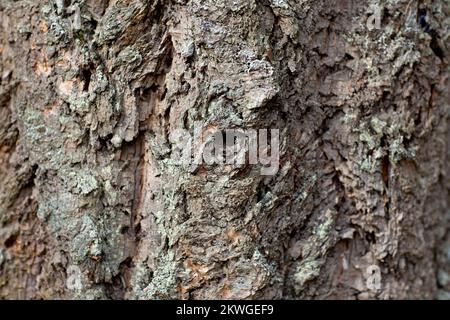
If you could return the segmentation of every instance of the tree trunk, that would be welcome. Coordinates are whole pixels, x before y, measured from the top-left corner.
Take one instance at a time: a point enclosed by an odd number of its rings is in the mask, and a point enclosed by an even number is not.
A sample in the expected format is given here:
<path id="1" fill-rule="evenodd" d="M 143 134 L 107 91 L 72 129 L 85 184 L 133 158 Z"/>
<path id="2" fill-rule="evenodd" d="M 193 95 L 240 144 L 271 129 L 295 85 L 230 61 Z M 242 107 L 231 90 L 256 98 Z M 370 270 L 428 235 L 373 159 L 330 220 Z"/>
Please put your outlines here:
<path id="1" fill-rule="evenodd" d="M 0 1 L 0 298 L 52 299 L 57 298 L 118 299 L 336 299 L 449 298 L 450 294 L 449 66 L 450 4 L 448 0 L 107 0 Z M 240 165 L 179 165 L 176 161 L 177 143 L 171 137 L 180 129 L 193 135 L 196 122 L 204 124 L 199 136 L 228 129 L 279 129 L 279 171 L 263 176 L 261 163 Z"/>

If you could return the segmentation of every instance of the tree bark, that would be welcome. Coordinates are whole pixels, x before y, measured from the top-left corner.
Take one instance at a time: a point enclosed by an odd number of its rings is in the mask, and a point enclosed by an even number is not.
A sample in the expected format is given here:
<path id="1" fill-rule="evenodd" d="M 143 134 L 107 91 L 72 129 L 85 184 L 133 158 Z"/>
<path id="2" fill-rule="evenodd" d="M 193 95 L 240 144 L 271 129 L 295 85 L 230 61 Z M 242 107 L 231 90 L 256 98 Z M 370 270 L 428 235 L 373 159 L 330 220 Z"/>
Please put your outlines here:
<path id="1" fill-rule="evenodd" d="M 0 0 L 0 298 L 51 299 L 61 298 L 114 299 L 367 299 L 448 298 L 450 294 L 449 66 L 450 4 L 449 0 L 353 0 L 96 0 L 16 1 Z M 172 162 L 175 149 L 171 134 L 180 129 L 193 133 L 195 121 L 203 121 L 205 130 L 248 129 L 280 129 L 280 166 L 276 175 L 261 176 L 261 165 L 183 167 Z"/>

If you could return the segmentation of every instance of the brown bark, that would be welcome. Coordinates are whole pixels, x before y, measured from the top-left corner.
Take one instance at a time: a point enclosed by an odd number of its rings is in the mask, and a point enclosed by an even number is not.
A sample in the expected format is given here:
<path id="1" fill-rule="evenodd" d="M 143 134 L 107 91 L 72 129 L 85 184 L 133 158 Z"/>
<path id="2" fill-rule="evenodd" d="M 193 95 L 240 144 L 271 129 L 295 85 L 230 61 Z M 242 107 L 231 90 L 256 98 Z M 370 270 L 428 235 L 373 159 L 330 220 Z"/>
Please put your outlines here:
<path id="1" fill-rule="evenodd" d="M 443 298 L 450 296 L 449 171 L 449 65 L 450 5 L 449 1 L 255 0 L 144 0 L 1 1 L 0 13 L 0 299 L 78 298 L 145 299 L 192 298 L 344 299 Z M 261 176 L 261 165 L 184 167 L 173 164 L 174 143 L 168 138 L 177 128 L 193 132 L 195 121 L 202 121 L 208 129 L 281 129 L 280 169 L 274 176 Z"/>

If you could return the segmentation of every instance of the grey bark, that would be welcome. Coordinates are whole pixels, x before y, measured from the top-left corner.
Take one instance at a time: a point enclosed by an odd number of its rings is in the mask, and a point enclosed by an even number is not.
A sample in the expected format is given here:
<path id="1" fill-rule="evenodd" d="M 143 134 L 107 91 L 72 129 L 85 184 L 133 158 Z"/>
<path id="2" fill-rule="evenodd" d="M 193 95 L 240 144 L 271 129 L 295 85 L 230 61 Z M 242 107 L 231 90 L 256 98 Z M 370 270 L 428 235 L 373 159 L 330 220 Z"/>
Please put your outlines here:
<path id="1" fill-rule="evenodd" d="M 53 299 L 57 298 L 120 299 L 259 299 L 358 299 L 447 298 L 450 294 L 449 65 L 450 1 L 428 0 L 354 0 L 132 0 L 16 1 L 0 0 L 0 298 Z M 260 166 L 229 167 L 203 166 L 194 171 L 172 164 L 170 134 L 177 129 L 193 130 L 194 122 L 202 120 L 208 128 L 278 128 L 281 132 L 280 170 L 273 176 L 260 176 Z"/>

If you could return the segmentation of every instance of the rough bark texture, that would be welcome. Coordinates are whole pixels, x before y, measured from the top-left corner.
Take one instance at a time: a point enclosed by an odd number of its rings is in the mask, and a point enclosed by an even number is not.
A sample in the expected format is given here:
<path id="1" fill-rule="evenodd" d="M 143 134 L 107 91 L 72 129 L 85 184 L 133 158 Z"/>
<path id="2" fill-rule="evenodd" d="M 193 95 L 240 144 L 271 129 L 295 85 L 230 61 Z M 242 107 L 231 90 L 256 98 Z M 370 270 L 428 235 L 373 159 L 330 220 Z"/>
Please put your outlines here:
<path id="1" fill-rule="evenodd" d="M 445 298 L 450 295 L 449 63 L 450 7 L 449 0 L 129 0 L 0 1 L 0 298 L 110 298 L 114 299 L 221 298 L 334 299 Z M 191 131 L 196 120 L 203 120 L 208 128 L 280 128 L 282 141 L 279 173 L 273 176 L 260 176 L 260 166 L 231 167 L 203 166 L 192 171 L 172 163 L 170 133 L 179 128 Z M 367 21 L 375 16 L 375 6 L 380 7 L 380 26 L 368 29 Z M 80 270 L 79 286 L 66 285 L 75 270 Z"/>

